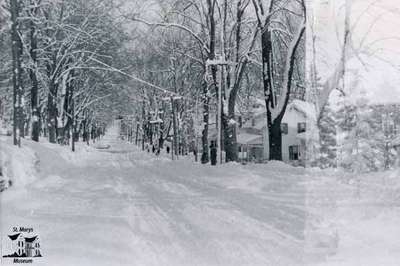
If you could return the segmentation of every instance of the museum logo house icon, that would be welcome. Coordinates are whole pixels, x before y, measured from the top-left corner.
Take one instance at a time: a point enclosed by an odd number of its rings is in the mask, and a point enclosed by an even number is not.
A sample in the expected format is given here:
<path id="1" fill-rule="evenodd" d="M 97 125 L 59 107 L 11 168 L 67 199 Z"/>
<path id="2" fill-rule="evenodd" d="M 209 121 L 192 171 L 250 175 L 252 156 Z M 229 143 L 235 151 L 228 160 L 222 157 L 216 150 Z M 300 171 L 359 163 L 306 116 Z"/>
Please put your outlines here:
<path id="1" fill-rule="evenodd" d="M 7 255 L 2 256 L 4 257 L 41 257 L 39 238 L 37 235 L 32 237 L 24 237 L 23 233 L 17 233 L 12 235 L 8 235 L 9 238 L 12 242 L 12 253 Z"/>

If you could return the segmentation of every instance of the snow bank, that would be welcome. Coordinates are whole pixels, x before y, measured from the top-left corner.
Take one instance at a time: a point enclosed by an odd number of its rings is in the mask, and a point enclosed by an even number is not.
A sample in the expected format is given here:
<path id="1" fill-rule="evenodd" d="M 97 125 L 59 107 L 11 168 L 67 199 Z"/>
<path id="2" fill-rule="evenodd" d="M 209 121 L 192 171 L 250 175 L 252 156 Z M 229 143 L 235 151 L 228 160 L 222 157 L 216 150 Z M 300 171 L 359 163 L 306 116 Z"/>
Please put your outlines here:
<path id="1" fill-rule="evenodd" d="M 331 251 L 325 262 L 317 265 L 397 265 L 400 260 L 400 241 L 398 237 L 400 233 L 398 226 L 400 219 L 399 207 L 400 203 L 400 170 L 395 170 L 377 173 L 361 174 L 350 174 L 340 170 L 323 170 L 309 169 L 310 180 L 307 186 L 308 190 L 308 208 L 311 214 L 308 220 L 309 241 L 319 242 L 315 239 L 311 240 L 313 236 L 331 236 L 331 243 L 337 243 L 329 249 Z M 313 234 L 318 230 L 323 229 L 324 233 Z"/>
<path id="2" fill-rule="evenodd" d="M 36 155 L 32 149 L 23 144 L 21 148 L 20 148 L 11 144 L 11 138 L 0 138 L 0 159 L 3 166 L 3 171 L 4 179 L 12 181 L 12 186 L 18 188 L 22 188 L 34 182 L 36 177 L 37 168 L 39 161 Z"/>

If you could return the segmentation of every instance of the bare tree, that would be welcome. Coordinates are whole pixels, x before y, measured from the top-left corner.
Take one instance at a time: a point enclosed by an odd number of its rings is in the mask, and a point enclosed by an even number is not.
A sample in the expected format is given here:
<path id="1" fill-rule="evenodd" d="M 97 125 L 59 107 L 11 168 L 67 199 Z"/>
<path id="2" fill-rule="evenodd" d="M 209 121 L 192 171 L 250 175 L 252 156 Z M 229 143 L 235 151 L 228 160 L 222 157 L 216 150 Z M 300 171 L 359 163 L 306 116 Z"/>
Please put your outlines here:
<path id="1" fill-rule="evenodd" d="M 19 24 L 20 2 L 17 0 L 11 0 L 11 5 L 10 6 L 12 27 L 11 28 L 12 53 L 13 63 L 13 108 L 14 112 L 13 119 L 13 127 L 14 145 L 21 145 L 21 127 L 23 132 L 22 103 L 23 94 L 22 81 L 22 70 L 21 66 L 22 44 L 20 36 L 19 28 Z"/>
<path id="2" fill-rule="evenodd" d="M 281 6 L 281 2 L 277 0 L 270 1 L 268 6 L 265 6 L 262 1 L 253 0 L 253 5 L 256 11 L 257 19 L 261 32 L 262 67 L 264 92 L 267 115 L 267 123 L 269 138 L 269 150 L 270 160 L 282 160 L 282 140 L 281 123 L 289 101 L 292 86 L 292 82 L 294 75 L 294 71 L 300 45 L 301 45 L 306 26 L 306 8 L 304 0 L 300 1 L 300 6 L 292 5 L 285 7 Z M 274 38 L 278 38 L 282 42 L 288 39 L 288 43 L 284 52 L 286 56 L 283 63 L 284 67 L 281 73 L 283 77 L 280 87 L 280 92 L 275 86 L 274 79 L 279 71 L 273 61 L 276 56 L 275 54 L 283 51 L 276 51 L 273 44 Z M 282 30 L 290 35 L 285 38 L 281 38 L 277 35 L 273 35 L 274 26 L 272 22 L 272 18 L 280 18 L 279 24 L 284 26 L 284 28 L 278 28 L 278 32 Z M 293 30 L 293 26 L 290 24 L 297 20 L 298 27 Z M 300 14 L 295 13 L 300 9 Z"/>

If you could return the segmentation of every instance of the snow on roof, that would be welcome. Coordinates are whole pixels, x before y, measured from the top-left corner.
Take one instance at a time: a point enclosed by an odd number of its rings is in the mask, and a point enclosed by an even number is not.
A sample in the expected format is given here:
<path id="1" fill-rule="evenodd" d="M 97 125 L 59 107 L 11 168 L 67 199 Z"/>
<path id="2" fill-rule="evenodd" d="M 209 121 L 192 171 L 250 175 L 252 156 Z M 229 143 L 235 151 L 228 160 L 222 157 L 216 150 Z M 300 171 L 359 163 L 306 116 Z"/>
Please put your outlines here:
<path id="1" fill-rule="evenodd" d="M 316 120 L 316 111 L 314 105 L 308 102 L 303 101 L 296 99 L 289 104 L 288 109 L 294 109 L 302 113 L 308 118 L 314 120 Z"/>
<path id="2" fill-rule="evenodd" d="M 237 136 L 237 140 L 238 144 L 255 145 L 263 145 L 263 139 L 262 135 L 245 133 L 241 133 Z"/>
<path id="3" fill-rule="evenodd" d="M 316 111 L 314 105 L 308 102 L 303 101 L 295 99 L 290 103 L 288 104 L 287 111 L 285 112 L 296 111 L 302 113 L 305 117 L 314 121 L 316 121 Z M 260 105 L 259 108 L 253 108 L 253 114 L 252 118 L 245 122 L 243 126 L 243 128 L 251 128 L 262 129 L 266 124 L 266 114 L 265 105 L 263 106 Z M 254 127 L 252 120 L 254 119 L 255 120 Z M 261 99 L 260 102 L 261 104 Z"/>

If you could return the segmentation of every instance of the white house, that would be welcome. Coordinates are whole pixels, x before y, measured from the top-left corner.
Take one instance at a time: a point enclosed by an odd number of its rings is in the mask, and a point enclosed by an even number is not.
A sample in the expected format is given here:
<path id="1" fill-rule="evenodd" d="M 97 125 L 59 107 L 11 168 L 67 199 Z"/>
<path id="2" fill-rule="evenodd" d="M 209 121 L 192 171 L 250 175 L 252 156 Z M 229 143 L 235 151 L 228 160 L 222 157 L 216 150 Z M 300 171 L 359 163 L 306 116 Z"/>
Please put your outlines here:
<path id="1" fill-rule="evenodd" d="M 304 101 L 296 99 L 289 103 L 281 124 L 282 130 L 282 157 L 283 161 L 298 164 L 304 164 L 306 153 L 306 140 L 315 124 L 316 118 L 316 113 L 313 105 Z M 239 131 L 238 138 L 238 143 L 240 146 L 239 154 L 240 158 L 260 161 L 269 159 L 269 139 L 265 106 L 261 101 L 254 105 L 254 111 L 250 120 L 247 121 Z"/>

